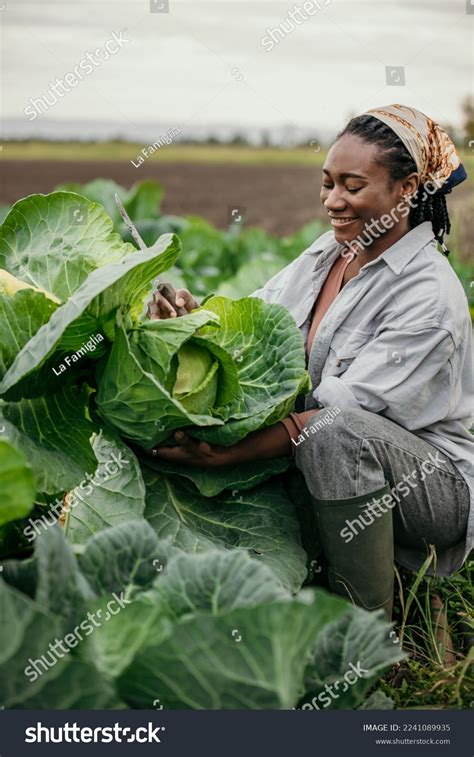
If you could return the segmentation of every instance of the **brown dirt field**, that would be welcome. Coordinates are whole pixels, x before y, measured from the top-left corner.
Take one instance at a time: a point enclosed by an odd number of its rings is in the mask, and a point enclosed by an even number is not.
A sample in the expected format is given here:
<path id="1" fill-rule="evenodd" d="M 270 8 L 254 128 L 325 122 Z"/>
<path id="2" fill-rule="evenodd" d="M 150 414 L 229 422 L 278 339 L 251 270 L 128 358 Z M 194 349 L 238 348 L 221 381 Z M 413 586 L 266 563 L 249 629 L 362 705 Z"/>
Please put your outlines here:
<path id="1" fill-rule="evenodd" d="M 6 160 L 0 161 L 0 204 L 9 204 L 29 194 L 51 192 L 58 184 L 69 181 L 84 183 L 97 178 L 109 178 L 126 187 L 143 178 L 153 178 L 164 186 L 165 196 L 162 206 L 163 213 L 179 215 L 199 214 L 221 229 L 228 226 L 230 208 L 245 208 L 246 226 L 260 226 L 268 232 L 281 236 L 294 233 L 304 224 L 317 218 L 327 221 L 327 216 L 319 201 L 320 170 L 317 166 L 186 162 L 150 162 L 138 168 L 122 161 L 92 161 Z M 448 201 L 451 219 L 457 222 L 456 239 L 451 241 L 457 259 L 472 265 L 474 231 L 472 218 L 473 200 L 472 181 L 467 181 L 451 194 Z"/>
<path id="2" fill-rule="evenodd" d="M 228 207 L 246 208 L 246 226 L 262 226 L 268 232 L 280 235 L 290 234 L 316 217 L 325 218 L 319 199 L 320 169 L 301 166 L 285 166 L 184 163 L 167 163 L 144 165 L 138 169 L 120 162 L 72 161 L 63 162 L 35 160 L 31 161 L 1 160 L 0 204 L 9 204 L 29 194 L 51 192 L 56 185 L 68 181 L 84 183 L 96 178 L 109 178 L 126 187 L 143 178 L 157 179 L 165 188 L 165 197 L 162 207 L 163 212 L 178 215 L 199 214 L 220 228 L 228 226 Z"/>

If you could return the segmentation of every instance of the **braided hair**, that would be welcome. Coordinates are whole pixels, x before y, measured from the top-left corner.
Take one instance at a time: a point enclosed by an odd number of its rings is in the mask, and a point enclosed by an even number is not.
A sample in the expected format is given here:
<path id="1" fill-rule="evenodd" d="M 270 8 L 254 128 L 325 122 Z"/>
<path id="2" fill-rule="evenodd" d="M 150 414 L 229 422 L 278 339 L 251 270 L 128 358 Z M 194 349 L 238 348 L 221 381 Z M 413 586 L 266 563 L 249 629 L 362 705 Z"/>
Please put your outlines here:
<path id="1" fill-rule="evenodd" d="M 342 132 L 339 133 L 337 139 L 348 133 L 357 136 L 367 143 L 376 144 L 380 147 L 380 153 L 377 158 L 377 163 L 387 168 L 392 182 L 402 179 L 411 173 L 417 172 L 417 167 L 412 157 L 401 140 L 391 128 L 378 119 L 370 115 L 361 115 L 351 119 Z M 420 185 L 411 205 L 409 216 L 410 228 L 414 228 L 425 221 L 430 221 L 436 239 L 447 256 L 449 252 L 444 244 L 444 235 L 449 234 L 451 227 L 446 200 L 446 192 L 429 193 L 425 190 L 424 185 Z"/>

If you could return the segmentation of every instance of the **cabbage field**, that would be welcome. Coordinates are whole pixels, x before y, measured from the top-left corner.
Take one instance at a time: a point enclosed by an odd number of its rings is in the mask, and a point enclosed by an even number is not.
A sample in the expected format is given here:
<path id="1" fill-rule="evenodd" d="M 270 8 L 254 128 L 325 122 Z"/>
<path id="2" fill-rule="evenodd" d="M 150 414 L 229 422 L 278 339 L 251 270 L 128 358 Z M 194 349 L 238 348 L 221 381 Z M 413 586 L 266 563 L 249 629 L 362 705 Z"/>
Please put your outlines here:
<path id="1" fill-rule="evenodd" d="M 288 457 L 213 469 L 188 468 L 148 457 L 143 450 L 167 440 L 176 428 L 186 428 L 192 436 L 226 446 L 286 416 L 310 387 L 301 335 L 287 309 L 248 296 L 310 244 L 324 229 L 318 221 L 283 239 L 235 225 L 221 232 L 200 218 L 160 215 L 161 186 L 146 180 L 127 190 L 103 179 L 86 185 L 66 184 L 51 194 L 28 196 L 4 211 L 0 234 L 0 447 L 1 651 L 2 705 L 6 708 L 280 709 L 389 708 L 394 705 L 378 685 L 383 674 L 405 656 L 382 611 L 370 614 L 315 586 L 319 553 L 306 485 Z M 147 321 L 146 306 L 157 276 L 189 289 L 202 301 L 198 309 L 177 319 Z M 118 193 L 146 246 L 137 250 L 117 209 L 114 194 Z M 328 686 L 344 680 L 337 697 L 327 697 Z"/>

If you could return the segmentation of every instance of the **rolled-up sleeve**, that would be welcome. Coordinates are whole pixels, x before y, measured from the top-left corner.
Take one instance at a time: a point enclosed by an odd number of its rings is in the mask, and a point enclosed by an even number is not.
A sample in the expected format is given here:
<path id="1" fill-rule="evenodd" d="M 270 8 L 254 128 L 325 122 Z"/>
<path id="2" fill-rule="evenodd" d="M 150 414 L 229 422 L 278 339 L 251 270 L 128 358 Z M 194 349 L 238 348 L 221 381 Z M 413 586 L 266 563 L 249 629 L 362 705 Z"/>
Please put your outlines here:
<path id="1" fill-rule="evenodd" d="M 416 330 L 410 329 L 385 330 L 365 346 L 340 376 L 326 376 L 312 394 L 314 399 L 322 405 L 359 408 L 384 415 L 410 430 L 423 428 L 448 415 L 456 382 L 456 348 L 450 332 L 443 329 L 430 327 Z"/>

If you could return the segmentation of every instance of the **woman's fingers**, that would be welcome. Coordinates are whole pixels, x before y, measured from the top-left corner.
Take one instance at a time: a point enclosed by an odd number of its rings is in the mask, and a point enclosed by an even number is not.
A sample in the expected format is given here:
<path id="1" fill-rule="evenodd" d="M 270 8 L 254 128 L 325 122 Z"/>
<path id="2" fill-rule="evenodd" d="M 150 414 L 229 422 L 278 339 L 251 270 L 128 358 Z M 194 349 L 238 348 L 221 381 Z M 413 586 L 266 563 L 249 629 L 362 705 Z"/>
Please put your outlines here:
<path id="1" fill-rule="evenodd" d="M 176 305 L 179 307 L 184 307 L 189 313 L 194 309 L 199 307 L 199 305 L 191 293 L 186 289 L 176 289 Z"/>
<path id="2" fill-rule="evenodd" d="M 157 459 L 161 459 L 169 462 L 184 463 L 189 463 L 189 453 L 184 449 L 178 446 L 174 447 L 157 447 L 151 450 L 151 456 Z"/>
<path id="3" fill-rule="evenodd" d="M 147 317 L 152 320 L 155 319 L 164 319 L 177 317 L 176 309 L 173 306 L 159 291 L 154 291 L 152 298 L 149 302 L 147 308 Z M 191 293 L 186 289 L 178 289 L 176 292 L 176 306 L 185 308 L 186 312 L 190 312 L 194 309 L 199 307 L 199 305 Z"/>
<path id="4" fill-rule="evenodd" d="M 175 432 L 174 436 L 180 447 L 190 451 L 199 451 L 200 446 L 201 442 L 198 440 L 190 436 L 186 433 L 181 430 Z"/>
<path id="5" fill-rule="evenodd" d="M 175 431 L 175 438 L 178 443 L 182 446 L 188 449 L 198 451 L 205 454 L 212 454 L 213 450 L 212 446 L 208 442 L 202 441 L 191 436 L 182 430 Z"/>
<path id="6" fill-rule="evenodd" d="M 169 301 L 161 294 L 156 291 L 152 294 L 152 298 L 148 304 L 147 313 L 148 318 L 152 320 L 155 319 L 165 319 L 177 316 L 176 311 Z"/>

